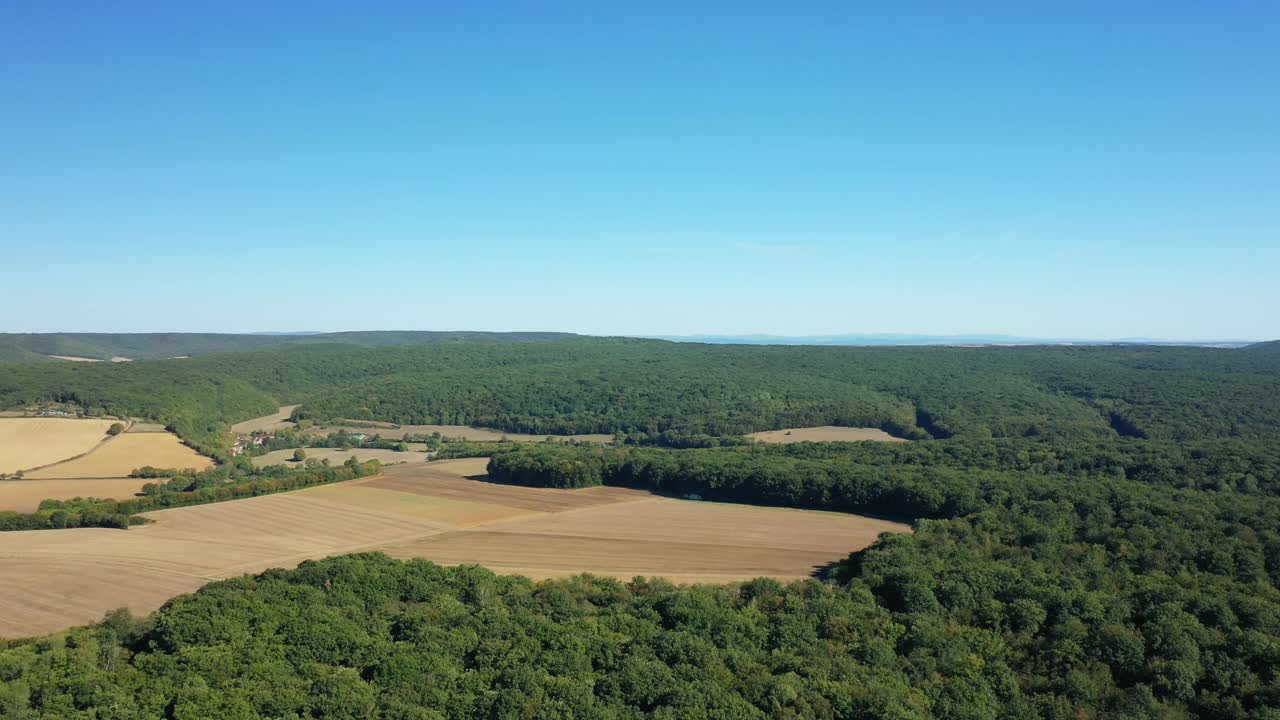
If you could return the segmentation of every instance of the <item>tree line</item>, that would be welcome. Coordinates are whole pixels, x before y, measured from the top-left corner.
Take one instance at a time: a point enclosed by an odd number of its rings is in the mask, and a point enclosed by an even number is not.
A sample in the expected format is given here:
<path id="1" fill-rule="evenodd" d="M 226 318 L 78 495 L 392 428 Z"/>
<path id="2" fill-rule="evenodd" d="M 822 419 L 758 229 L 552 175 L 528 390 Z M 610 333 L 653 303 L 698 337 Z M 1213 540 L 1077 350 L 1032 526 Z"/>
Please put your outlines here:
<path id="1" fill-rule="evenodd" d="M 276 465 L 245 472 L 241 466 L 217 468 L 197 473 L 181 473 L 167 471 L 173 475 L 165 482 L 144 484 L 141 497 L 119 500 L 88 497 L 65 500 L 48 499 L 41 502 L 35 513 L 0 512 L 0 531 L 101 527 L 126 529 L 131 525 L 145 522 L 138 514 L 154 510 L 219 502 L 287 491 L 374 475 L 381 469 L 378 461 L 358 462 L 354 456 L 341 465 L 318 462 L 296 469 Z M 143 476 L 163 475 L 162 471 L 139 473 Z"/>

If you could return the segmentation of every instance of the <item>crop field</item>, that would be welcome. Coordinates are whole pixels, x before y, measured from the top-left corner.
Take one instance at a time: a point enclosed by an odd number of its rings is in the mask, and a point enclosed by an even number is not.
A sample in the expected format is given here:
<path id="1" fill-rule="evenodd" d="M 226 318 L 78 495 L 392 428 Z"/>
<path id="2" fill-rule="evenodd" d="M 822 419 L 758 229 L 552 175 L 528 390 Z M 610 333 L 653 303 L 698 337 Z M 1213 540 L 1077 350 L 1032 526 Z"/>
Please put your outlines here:
<path id="1" fill-rule="evenodd" d="M 20 470 L 29 470 L 73 457 L 91 450 L 106 438 L 105 432 L 112 424 L 112 420 L 53 418 L 0 418 L 0 473 L 10 474 Z"/>
<path id="2" fill-rule="evenodd" d="M 127 499 L 139 493 L 143 485 L 154 480 L 132 478 L 104 478 L 100 479 L 66 479 L 6 480 L 0 481 L 0 511 L 32 512 L 38 509 L 40 502 L 45 499 L 65 500 L 80 497 L 93 497 L 120 500 Z"/>
<path id="3" fill-rule="evenodd" d="M 407 463 L 423 463 L 429 461 L 431 456 L 423 452 L 408 451 L 402 452 L 386 449 L 363 448 L 351 450 L 343 450 L 335 448 L 304 448 L 307 458 L 326 459 L 335 464 L 340 464 L 354 456 L 360 461 L 377 460 L 384 464 Z M 283 449 L 270 452 L 252 459 L 253 464 L 258 467 L 280 464 L 295 465 L 292 461 L 295 449 Z"/>
<path id="4" fill-rule="evenodd" d="M 177 436 L 167 432 L 159 433 L 124 433 L 108 440 L 86 455 L 25 474 L 29 478 L 116 478 L 128 476 L 133 470 L 145 466 L 162 468 L 195 469 L 202 470 L 213 466 L 213 462 L 182 443 Z"/>
<path id="5" fill-rule="evenodd" d="M 294 427 L 294 423 L 289 421 L 291 414 L 299 405 L 281 406 L 274 414 L 245 421 L 232 425 L 231 430 L 234 434 L 247 435 L 255 431 L 268 432 Z"/>
<path id="6" fill-rule="evenodd" d="M 557 440 L 575 440 L 581 442 L 609 443 L 613 441 L 613 436 L 605 434 L 555 435 L 536 435 L 505 432 L 488 428 L 479 428 L 457 425 L 403 425 L 396 427 L 370 427 L 334 424 L 335 425 L 317 425 L 311 429 L 312 434 L 323 435 L 339 432 L 358 433 L 369 435 L 377 435 L 387 439 L 399 439 L 408 434 L 430 435 L 437 432 L 446 437 L 471 441 L 499 441 L 504 438 L 514 442 L 540 442 L 549 438 Z"/>
<path id="7" fill-rule="evenodd" d="M 880 532 L 910 532 L 907 525 L 852 515 L 681 500 L 628 489 L 602 487 L 574 490 L 517 487 L 484 481 L 485 458 L 389 466 L 382 475 L 283 494 L 147 513 L 152 524 L 127 530 L 87 529 L 0 533 L 0 608 L 0 638 L 46 633 L 97 619 L 113 608 L 126 606 L 138 613 L 153 610 L 174 595 L 192 591 L 205 582 L 337 554 L 379 549 L 397 557 L 422 557 L 446 564 L 480 563 L 500 572 L 543 578 L 588 572 L 628 579 L 636 575 L 661 575 L 678 582 L 725 582 L 765 575 L 785 579 L 803 578 L 873 541 Z"/>
<path id="8" fill-rule="evenodd" d="M 796 428 L 751 433 L 746 436 L 761 442 L 770 443 L 824 442 L 847 441 L 868 441 L 907 442 L 903 439 L 895 437 L 878 428 L 863 428 L 828 426 Z"/>

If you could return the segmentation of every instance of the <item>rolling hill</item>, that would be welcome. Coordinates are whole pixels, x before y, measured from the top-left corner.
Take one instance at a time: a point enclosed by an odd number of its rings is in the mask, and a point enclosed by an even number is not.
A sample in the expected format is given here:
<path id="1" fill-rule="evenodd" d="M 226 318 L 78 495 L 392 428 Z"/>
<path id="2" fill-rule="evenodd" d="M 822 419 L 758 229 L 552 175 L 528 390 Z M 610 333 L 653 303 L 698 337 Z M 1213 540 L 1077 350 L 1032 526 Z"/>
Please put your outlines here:
<path id="1" fill-rule="evenodd" d="M 358 331 L 306 334 L 143 333 L 68 333 L 0 334 L 0 361 L 18 362 L 58 356 L 103 360 L 119 357 L 134 359 L 155 359 L 198 356 L 218 352 L 242 351 L 287 345 L 341 344 L 374 347 L 470 342 L 528 342 L 570 337 L 569 333 L 541 332 L 391 331 Z"/>

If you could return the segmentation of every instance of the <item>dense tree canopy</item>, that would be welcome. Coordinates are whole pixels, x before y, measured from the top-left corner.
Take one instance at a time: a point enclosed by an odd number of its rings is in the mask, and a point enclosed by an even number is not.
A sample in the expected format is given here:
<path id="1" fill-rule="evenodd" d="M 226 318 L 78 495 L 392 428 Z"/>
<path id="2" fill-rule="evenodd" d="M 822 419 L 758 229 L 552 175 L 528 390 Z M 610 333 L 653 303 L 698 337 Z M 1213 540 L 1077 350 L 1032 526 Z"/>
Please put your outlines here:
<path id="1" fill-rule="evenodd" d="M 641 442 L 681 447 L 713 444 L 712 439 L 761 430 L 826 424 L 879 427 L 906 438 L 1006 438 L 1028 436 L 1110 439 L 1120 436 L 1172 440 L 1219 438 L 1280 440 L 1280 359 L 1271 353 L 1168 347 L 859 348 L 698 345 L 623 339 L 585 338 L 531 343 L 458 343 L 378 348 L 321 344 L 212 355 L 188 360 L 112 364 L 36 363 L 6 365 L 0 376 L 0 407 L 37 402 L 62 402 L 169 423 L 193 445 L 216 454 L 227 424 L 270 412 L 274 404 L 299 403 L 298 418 L 380 420 L 410 424 L 469 424 L 530 433 L 621 433 Z"/>
<path id="2" fill-rule="evenodd" d="M 347 344 L 371 347 L 466 342 L 525 342 L 571 337 L 569 333 L 535 332 L 511 332 L 357 331 L 353 332 L 286 334 L 164 333 L 0 333 L 0 359 L 19 361 L 41 360 L 56 356 L 108 360 L 114 357 L 137 359 L 162 359 L 190 357 L 218 352 L 244 351 L 279 346 L 326 344 Z"/>

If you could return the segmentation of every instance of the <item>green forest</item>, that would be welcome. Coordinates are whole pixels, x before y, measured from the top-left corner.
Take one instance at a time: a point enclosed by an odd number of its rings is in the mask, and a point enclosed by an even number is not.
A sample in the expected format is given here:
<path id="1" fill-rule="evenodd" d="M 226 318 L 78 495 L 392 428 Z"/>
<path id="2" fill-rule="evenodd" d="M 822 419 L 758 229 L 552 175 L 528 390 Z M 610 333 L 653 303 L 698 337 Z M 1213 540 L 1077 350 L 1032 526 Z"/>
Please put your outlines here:
<path id="1" fill-rule="evenodd" d="M 53 360 L 57 356 L 104 360 L 120 357 L 132 359 L 162 359 L 183 358 L 222 352 L 244 351 L 279 346 L 322 344 L 346 344 L 370 347 L 460 342 L 522 342 L 571 337 L 570 333 L 512 332 L 356 331 L 352 332 L 279 334 L 165 333 L 0 333 L 0 361 L 20 361 Z"/>
<path id="2" fill-rule="evenodd" d="M 512 432 L 620 434 L 633 443 L 682 447 L 718 445 L 726 438 L 761 430 L 820 425 L 877 427 L 910 439 L 1046 437 L 1108 439 L 1119 437 L 1188 441 L 1211 439 L 1280 440 L 1280 358 L 1263 351 L 1163 347 L 867 348 L 703 345 L 609 338 L 572 338 L 522 343 L 455 342 L 381 348 L 320 344 L 131 363 L 17 363 L 0 365 L 0 407 L 9 408 L 44 402 L 72 403 L 94 412 L 149 418 L 168 424 L 194 446 L 216 457 L 225 457 L 228 424 L 271 412 L 278 405 L 302 403 L 297 418 L 379 420 L 407 424 L 479 425 Z"/>
<path id="3" fill-rule="evenodd" d="M 373 555 L 346 556 L 212 584 L 142 619 L 115 612 L 94 626 L 0 646 L 0 717 L 171 718 L 953 718 L 967 720 L 1183 718 L 1280 719 L 1280 354 L 1269 351 L 1163 347 L 873 348 L 722 346 L 604 338 L 568 338 L 526 343 L 457 343 L 379 348 L 321 344 L 122 364 L 25 363 L 0 366 L 0 407 L 69 402 L 97 412 L 159 419 L 208 452 L 222 452 L 228 424 L 300 402 L 297 418 L 482 425 L 512 432 L 615 434 L 614 446 L 447 442 L 442 456 L 489 455 L 492 481 L 555 488 L 613 485 L 725 501 L 883 515 L 913 522 L 913 534 L 887 535 L 807 582 L 678 587 L 651 578 L 628 582 L 586 577 L 544 582 Z M 751 431 L 826 424 L 878 427 L 913 442 L 757 444 L 739 438 Z M 166 502 L 164 494 L 224 492 L 216 474 L 161 482 L 139 501 Z"/>

